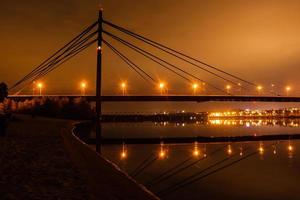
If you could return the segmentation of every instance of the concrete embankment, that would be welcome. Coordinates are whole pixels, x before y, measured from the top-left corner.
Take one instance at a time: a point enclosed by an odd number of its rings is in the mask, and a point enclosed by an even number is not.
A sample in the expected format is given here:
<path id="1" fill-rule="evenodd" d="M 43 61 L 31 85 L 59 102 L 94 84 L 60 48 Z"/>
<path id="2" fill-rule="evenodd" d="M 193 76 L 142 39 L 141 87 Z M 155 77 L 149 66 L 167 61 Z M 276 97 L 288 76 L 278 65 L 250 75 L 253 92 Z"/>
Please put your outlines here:
<path id="1" fill-rule="evenodd" d="M 90 191 L 94 199 L 140 199 L 144 200 L 151 199 L 160 199 L 157 197 L 140 184 L 139 184 L 127 174 L 121 170 L 114 164 L 108 160 L 104 157 L 96 153 L 90 146 L 86 144 L 82 141 L 74 134 L 69 134 L 69 130 L 65 129 L 62 134 L 67 148 L 74 161 L 79 168 L 82 173 L 86 178 L 89 184 Z M 72 132 L 74 132 L 75 126 L 74 128 Z"/>

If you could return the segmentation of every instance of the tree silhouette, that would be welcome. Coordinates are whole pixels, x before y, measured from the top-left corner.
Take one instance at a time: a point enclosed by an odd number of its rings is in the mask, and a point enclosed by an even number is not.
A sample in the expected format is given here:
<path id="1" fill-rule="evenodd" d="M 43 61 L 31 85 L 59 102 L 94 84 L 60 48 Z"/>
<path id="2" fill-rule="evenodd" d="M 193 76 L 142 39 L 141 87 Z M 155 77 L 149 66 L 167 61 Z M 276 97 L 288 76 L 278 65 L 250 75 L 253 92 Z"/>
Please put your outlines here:
<path id="1" fill-rule="evenodd" d="M 8 95 L 8 89 L 7 85 L 3 82 L 1 83 L 0 84 L 0 102 L 3 102 L 4 100 Z"/>

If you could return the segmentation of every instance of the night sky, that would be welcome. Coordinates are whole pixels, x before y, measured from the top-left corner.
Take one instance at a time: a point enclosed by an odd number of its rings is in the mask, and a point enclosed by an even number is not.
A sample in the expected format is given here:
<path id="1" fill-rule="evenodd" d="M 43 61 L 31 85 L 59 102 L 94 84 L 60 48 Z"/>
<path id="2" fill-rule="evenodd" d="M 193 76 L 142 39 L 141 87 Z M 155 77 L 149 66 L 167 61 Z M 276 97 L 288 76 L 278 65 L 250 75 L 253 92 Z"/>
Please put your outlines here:
<path id="1" fill-rule="evenodd" d="M 114 0 L 110 1 L 106 0 L 102 2 L 104 9 L 104 18 L 115 23 L 200 59 L 258 84 L 262 84 L 266 91 L 272 82 L 277 85 L 278 92 L 283 92 L 283 88 L 287 85 L 291 85 L 294 93 L 298 93 L 299 78 L 300 30 L 300 1 L 287 0 L 283 1 L 257 0 L 246 1 L 242 0 L 187 0 L 183 1 L 167 0 Z M 31 0 L 22 1 L 1 0 L 0 22 L 1 26 L 0 37 L 1 46 L 0 61 L 0 79 L 11 85 L 22 77 L 90 24 L 97 19 L 98 0 L 53 0 L 49 1 Z M 43 79 L 48 94 L 78 93 L 78 82 L 84 79 L 88 82 L 89 93 L 94 93 L 96 58 L 96 46 L 93 46 Z M 104 94 L 119 94 L 119 84 L 121 80 L 127 80 L 129 86 L 128 91 L 136 94 L 155 93 L 154 89 L 150 87 L 106 48 L 103 48 L 103 72 Z M 168 83 L 170 93 L 190 93 L 190 87 L 185 81 L 138 56 L 127 49 L 117 45 L 116 46 L 155 77 Z M 180 65 L 202 78 L 223 88 L 226 83 L 188 65 Z M 29 88 L 23 92 L 30 92 Z"/>

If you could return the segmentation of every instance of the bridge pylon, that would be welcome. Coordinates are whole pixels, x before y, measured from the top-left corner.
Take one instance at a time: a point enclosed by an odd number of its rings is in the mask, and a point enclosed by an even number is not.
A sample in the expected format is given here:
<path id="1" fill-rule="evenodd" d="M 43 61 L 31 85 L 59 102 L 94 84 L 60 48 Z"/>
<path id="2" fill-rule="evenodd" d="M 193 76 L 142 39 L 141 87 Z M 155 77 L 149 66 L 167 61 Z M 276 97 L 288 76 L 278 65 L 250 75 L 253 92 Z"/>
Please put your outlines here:
<path id="1" fill-rule="evenodd" d="M 97 59 L 96 78 L 96 151 L 101 154 L 101 147 L 102 129 L 101 121 L 102 105 L 102 93 L 101 89 L 102 85 L 102 40 L 102 33 L 103 27 L 102 29 L 103 19 L 103 9 L 101 8 L 99 9 L 98 22 L 98 28 L 97 45 L 98 43 L 97 50 Z"/>

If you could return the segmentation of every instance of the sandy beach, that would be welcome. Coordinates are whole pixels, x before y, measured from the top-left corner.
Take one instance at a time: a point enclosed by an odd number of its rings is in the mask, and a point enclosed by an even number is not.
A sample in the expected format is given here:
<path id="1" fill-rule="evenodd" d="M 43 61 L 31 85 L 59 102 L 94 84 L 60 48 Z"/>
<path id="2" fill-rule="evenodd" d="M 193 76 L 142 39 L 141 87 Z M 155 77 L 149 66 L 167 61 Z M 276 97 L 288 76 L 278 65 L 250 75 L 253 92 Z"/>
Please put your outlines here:
<path id="1" fill-rule="evenodd" d="M 23 116 L 17 116 L 18 121 L 9 122 L 7 136 L 0 139 L 0 199 L 88 199 L 87 185 L 74 165 L 65 149 L 60 132 L 62 128 L 66 127 L 67 121 L 61 120 L 46 119 L 40 118 L 34 118 Z"/>

